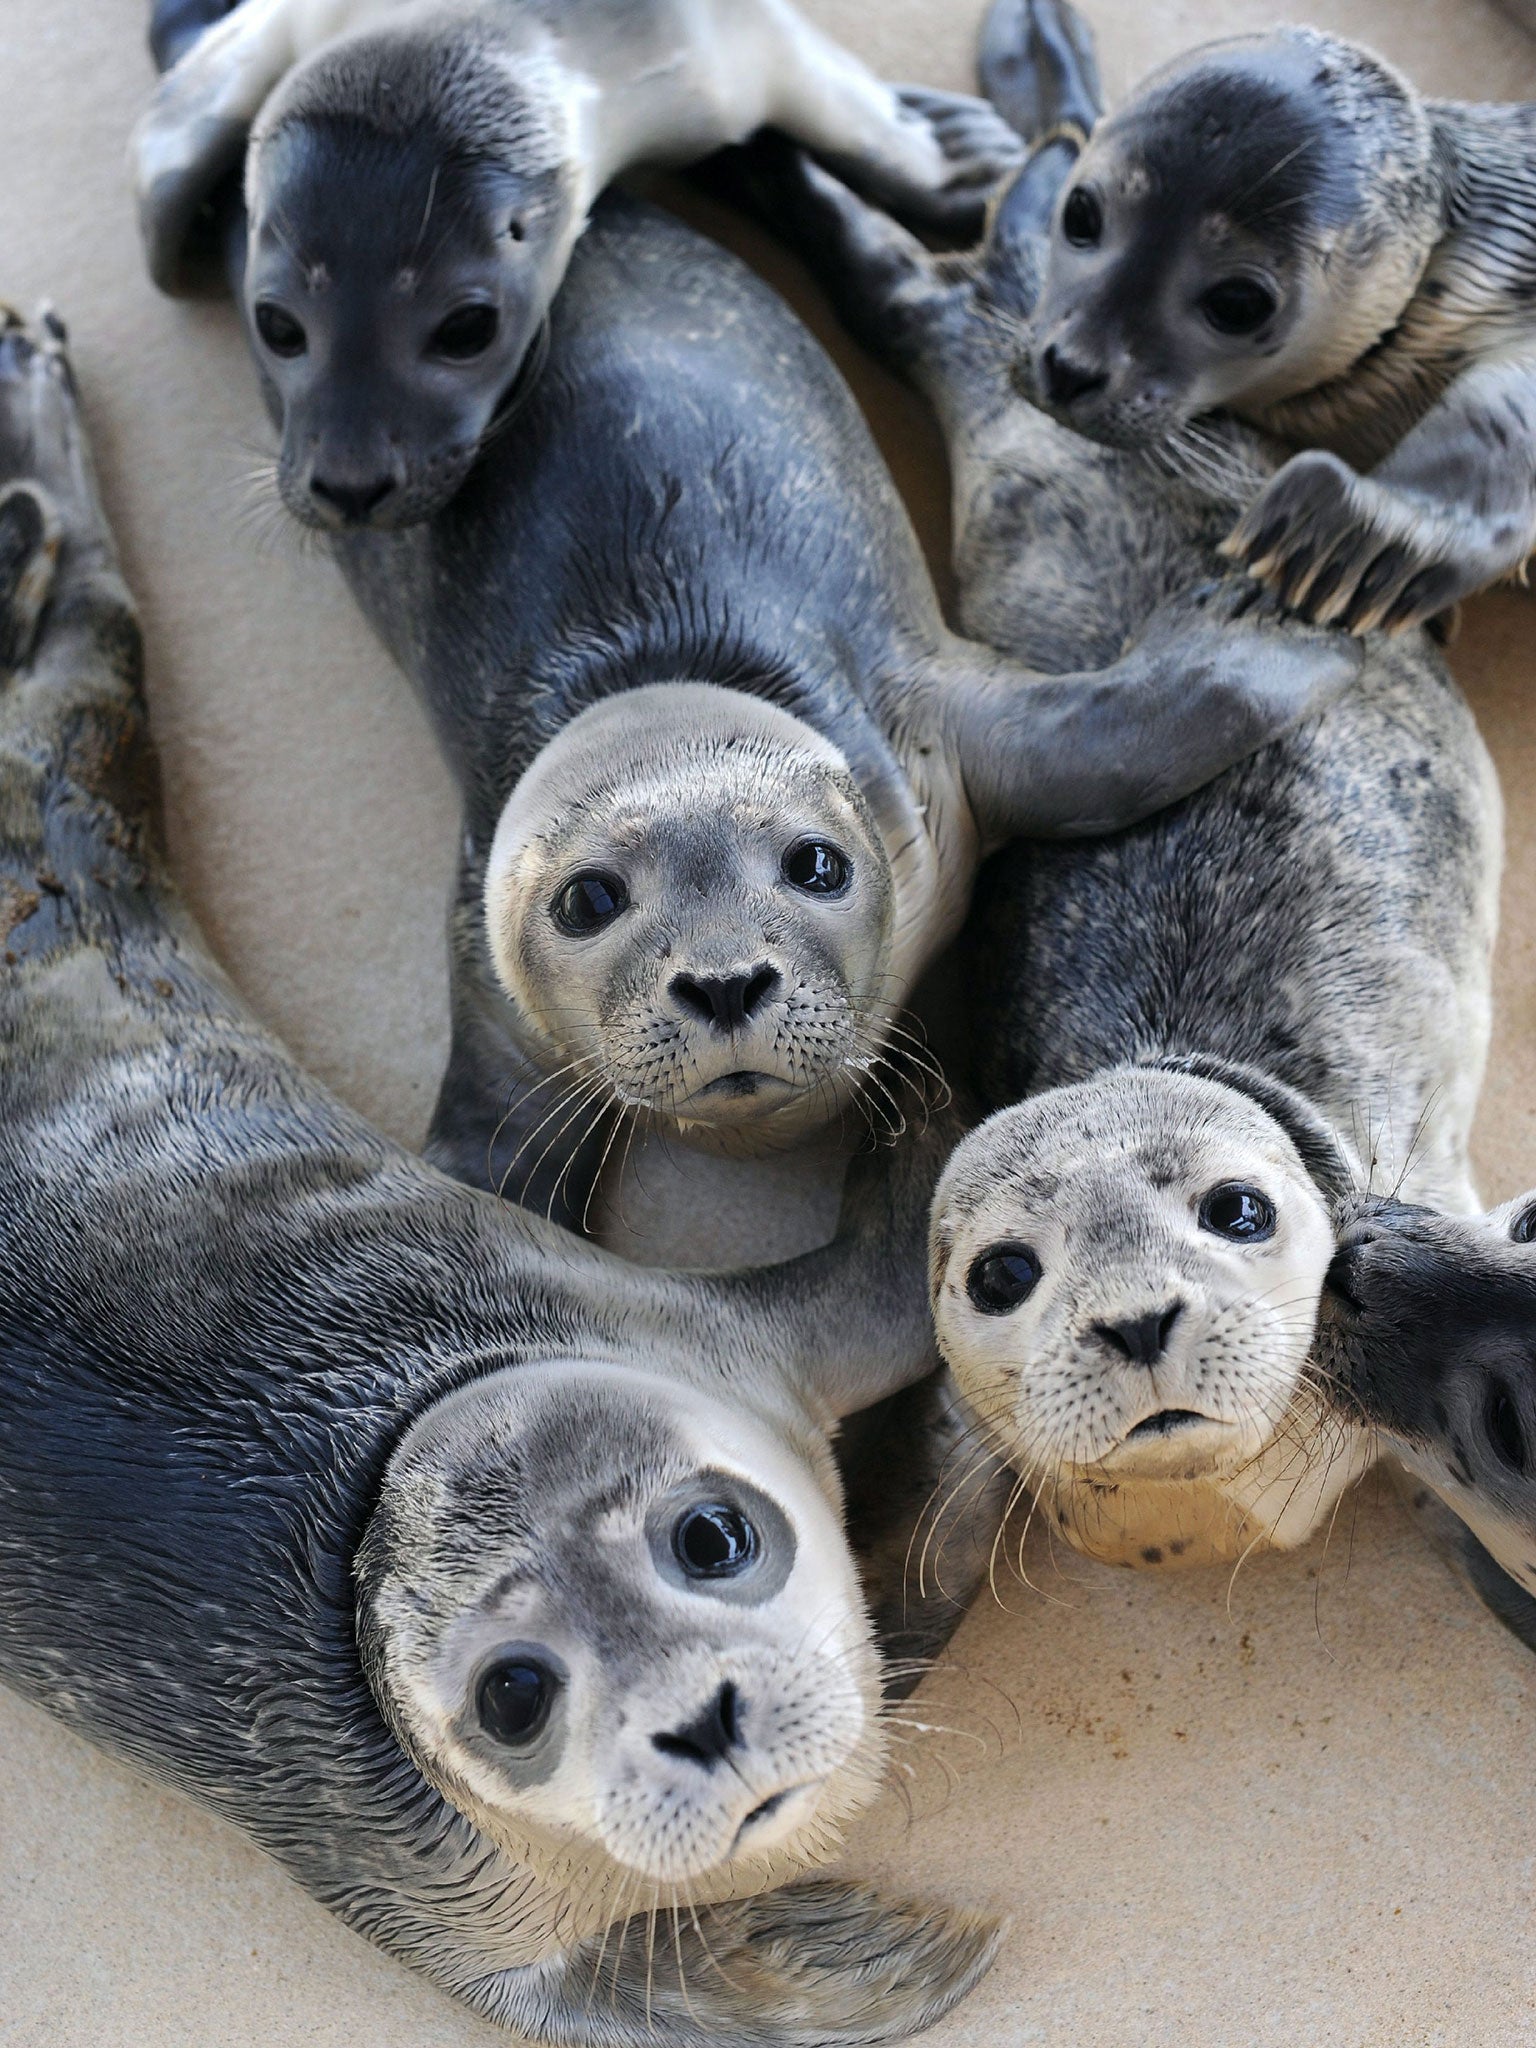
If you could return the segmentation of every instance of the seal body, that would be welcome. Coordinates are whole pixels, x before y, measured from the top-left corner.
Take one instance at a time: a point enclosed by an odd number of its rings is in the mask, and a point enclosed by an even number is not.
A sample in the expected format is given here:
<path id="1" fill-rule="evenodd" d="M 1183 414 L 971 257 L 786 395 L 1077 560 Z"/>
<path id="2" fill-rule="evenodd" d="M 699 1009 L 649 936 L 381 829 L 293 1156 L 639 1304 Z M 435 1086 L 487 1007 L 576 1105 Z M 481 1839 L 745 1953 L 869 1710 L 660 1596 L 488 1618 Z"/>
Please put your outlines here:
<path id="1" fill-rule="evenodd" d="M 1368 1434 L 1341 1422 L 1308 1383 L 1308 1341 L 1333 1242 L 1332 1204 L 1356 1182 L 1402 1186 L 1451 1211 L 1474 1207 L 1465 1149 L 1486 1043 L 1502 810 L 1491 767 L 1465 706 L 1427 639 L 1372 644 L 1358 689 L 1178 806 L 1112 837 L 1007 848 L 985 870 L 967 943 L 982 1097 L 1003 1109 L 960 1147 L 935 1200 L 932 1274 L 942 1347 L 962 1390 L 1080 1547 L 1127 1562 L 1187 1562 L 1302 1539 L 1369 1455 Z M 1075 142 L 1045 141 L 1000 205 L 978 258 L 934 259 L 811 165 L 780 156 L 759 173 L 856 329 L 931 396 L 950 443 L 962 625 L 1043 666 L 1102 656 L 1173 590 L 1220 574 L 1221 477 L 1266 475 L 1277 453 L 1235 426 L 1177 458 L 1094 446 L 1020 400 L 1012 382 Z M 1063 89 L 1083 90 L 1077 55 L 1063 43 Z"/>
<path id="2" fill-rule="evenodd" d="M 1358 630 L 1407 627 L 1521 567 L 1536 541 L 1536 235 L 1536 109 L 1423 100 L 1403 77 L 1365 48 L 1310 28 L 1286 28 L 1205 45 L 1161 69 L 1087 137 L 1053 214 L 1042 284 L 1018 358 L 1029 395 L 1074 429 L 1118 447 L 1188 446 L 1193 423 L 1219 407 L 1252 422 L 1300 453 L 1276 468 L 1229 535 L 1226 550 L 1301 615 Z M 1065 38 L 1080 27 L 1069 6 L 1053 0 L 1026 11 Z M 999 0 L 998 14 L 1011 25 L 1019 0 Z"/>
<path id="3" fill-rule="evenodd" d="M 1231 627 L 1183 599 L 1119 664 L 1047 680 L 947 632 L 908 520 L 847 388 L 803 326 L 744 265 L 651 207 L 613 198 L 598 209 L 552 319 L 547 366 L 517 423 L 435 521 L 409 530 L 345 535 L 338 556 L 367 613 L 421 691 L 466 794 L 462 887 L 453 925 L 455 1042 L 432 1133 L 434 1158 L 580 1223 L 597 1175 L 637 1119 L 699 1141 L 757 1148 L 794 1142 L 848 1114 L 881 1124 L 881 1072 L 899 1080 L 900 1007 L 923 964 L 960 926 L 979 849 L 1024 825 L 1047 834 L 1140 815 L 1254 745 L 1354 674 L 1354 653 L 1338 639 Z"/>
<path id="4" fill-rule="evenodd" d="M 134 616 L 94 494 L 57 328 L 28 332 L 12 319 L 0 337 L 0 939 L 0 1675 L 102 1745 L 237 1823 L 351 1925 L 523 2036 L 567 2042 L 860 2041 L 904 2034 L 945 2008 L 986 1965 L 989 1931 L 824 1882 L 709 1906 L 802 1868 L 818 1830 L 868 1797 L 881 1750 L 871 1644 L 843 1535 L 827 1436 L 834 1417 L 927 1370 L 930 1339 L 916 1260 L 930 1169 L 868 1183 L 870 1236 L 853 1269 L 878 1276 L 844 1351 L 835 1304 L 856 1298 L 844 1253 L 830 1247 L 792 1275 L 689 1280 L 641 1272 L 453 1183 L 390 1145 L 300 1072 L 250 1015 L 210 958 L 163 868 Z M 828 1624 L 822 1650 L 804 1644 L 805 1600 Z M 698 1894 L 701 1918 L 674 1923 L 667 1904 Z M 648 1913 L 605 1932 L 641 1886 Z"/>
<path id="5" fill-rule="evenodd" d="M 933 224 L 974 231 L 988 189 L 1017 155 L 1017 142 L 983 101 L 885 85 L 782 0 L 450 0 L 438 8 L 399 0 L 243 0 L 193 39 L 186 0 L 161 0 L 151 37 L 159 54 L 177 58 L 135 134 L 135 172 L 151 269 L 163 284 L 177 283 L 213 196 L 242 160 L 250 236 L 241 289 L 255 353 L 283 418 L 277 479 L 290 510 L 313 525 L 403 525 L 430 515 L 457 489 L 530 353 L 593 200 L 618 172 L 641 163 L 686 164 L 773 122 Z"/>

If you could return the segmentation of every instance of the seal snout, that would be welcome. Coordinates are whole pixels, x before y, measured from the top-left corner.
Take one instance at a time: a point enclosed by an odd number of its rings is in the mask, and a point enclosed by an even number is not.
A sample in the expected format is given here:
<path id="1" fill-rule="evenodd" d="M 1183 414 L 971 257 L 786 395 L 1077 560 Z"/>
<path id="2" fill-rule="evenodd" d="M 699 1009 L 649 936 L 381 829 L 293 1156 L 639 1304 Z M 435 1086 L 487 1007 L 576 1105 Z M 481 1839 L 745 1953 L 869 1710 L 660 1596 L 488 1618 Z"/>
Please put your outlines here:
<path id="1" fill-rule="evenodd" d="M 1077 361 L 1054 342 L 1044 348 L 1041 357 L 1041 381 L 1049 404 L 1066 412 L 1081 400 L 1098 395 L 1107 388 L 1108 373 Z"/>
<path id="2" fill-rule="evenodd" d="M 1164 1307 L 1115 1321 L 1094 1322 L 1090 1331 L 1113 1352 L 1125 1361 L 1147 1367 L 1155 1366 L 1165 1355 L 1175 1325 L 1184 1312 L 1183 1300 L 1176 1300 Z"/>
<path id="3" fill-rule="evenodd" d="M 373 515 L 398 489 L 400 479 L 393 473 L 377 474 L 355 481 L 340 475 L 327 477 L 313 471 L 309 483 L 310 494 L 326 524 L 346 526 L 361 526 L 367 524 Z"/>
<path id="4" fill-rule="evenodd" d="M 783 978 L 777 967 L 765 962 L 751 968 L 720 975 L 674 974 L 667 988 L 675 1004 L 719 1033 L 733 1034 L 745 1027 L 763 1008 L 782 986 Z"/>

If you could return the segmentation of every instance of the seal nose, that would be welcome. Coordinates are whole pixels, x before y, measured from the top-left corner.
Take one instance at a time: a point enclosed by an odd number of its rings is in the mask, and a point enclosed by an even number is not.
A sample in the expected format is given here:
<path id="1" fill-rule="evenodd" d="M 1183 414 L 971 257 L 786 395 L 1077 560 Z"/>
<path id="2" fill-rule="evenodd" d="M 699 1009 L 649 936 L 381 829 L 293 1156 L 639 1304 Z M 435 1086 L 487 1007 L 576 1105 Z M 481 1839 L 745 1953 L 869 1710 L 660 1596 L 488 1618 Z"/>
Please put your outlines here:
<path id="1" fill-rule="evenodd" d="M 1079 399 L 1097 393 L 1108 384 L 1107 372 L 1091 370 L 1066 358 L 1053 343 L 1044 350 L 1042 365 L 1047 396 L 1051 403 L 1068 408 Z"/>
<path id="2" fill-rule="evenodd" d="M 1167 1307 L 1114 1323 L 1101 1322 L 1092 1325 L 1093 1333 L 1112 1349 L 1130 1362 L 1147 1367 L 1155 1365 L 1165 1353 L 1170 1335 L 1183 1309 L 1183 1302 L 1176 1301 Z"/>
<path id="3" fill-rule="evenodd" d="M 652 1744 L 662 1754 L 684 1758 L 710 1771 L 727 1759 L 731 1750 L 742 1746 L 739 1724 L 739 1701 L 735 1686 L 728 1682 L 722 1685 L 714 1699 L 690 1722 L 675 1730 L 653 1734 Z"/>
<path id="4" fill-rule="evenodd" d="M 739 1029 L 768 1001 L 781 984 L 780 972 L 766 964 L 738 974 L 716 977 L 676 974 L 669 984 L 669 993 L 682 1008 L 724 1034 Z"/>
<path id="5" fill-rule="evenodd" d="M 395 490 L 395 478 L 385 475 L 360 484 L 351 484 L 325 478 L 316 474 L 311 476 L 310 489 L 313 496 L 340 516 L 344 524 L 361 524 Z"/>

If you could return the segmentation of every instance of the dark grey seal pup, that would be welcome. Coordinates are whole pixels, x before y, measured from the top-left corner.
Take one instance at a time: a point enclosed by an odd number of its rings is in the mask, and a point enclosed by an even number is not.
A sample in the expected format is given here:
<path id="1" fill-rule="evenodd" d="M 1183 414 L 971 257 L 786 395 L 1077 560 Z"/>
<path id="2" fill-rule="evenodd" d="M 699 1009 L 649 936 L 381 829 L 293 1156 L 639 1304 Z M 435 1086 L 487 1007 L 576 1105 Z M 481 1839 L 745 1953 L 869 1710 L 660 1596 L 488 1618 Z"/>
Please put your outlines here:
<path id="1" fill-rule="evenodd" d="M 151 270 L 163 285 L 177 284 L 206 206 L 242 161 L 251 234 L 239 290 L 259 364 L 283 420 L 277 478 L 288 509 L 313 526 L 400 526 L 432 515 L 457 489 L 522 373 L 595 197 L 619 172 L 639 164 L 686 164 L 771 122 L 824 154 L 880 198 L 933 225 L 974 234 L 989 190 L 1020 155 L 1016 139 L 983 100 L 884 83 L 783 0 L 240 0 L 241 5 L 159 0 L 152 39 L 161 58 L 177 57 L 134 136 L 134 171 Z"/>
<path id="2" fill-rule="evenodd" d="M 1186 1563 L 1302 1540 L 1369 1456 L 1370 1434 L 1344 1424 L 1314 1383 L 1309 1341 L 1334 1242 L 1334 1199 L 1372 1174 L 1438 1209 L 1475 1209 L 1466 1146 L 1485 1056 L 1501 836 L 1500 794 L 1468 710 L 1426 636 L 1370 641 L 1359 687 L 1202 791 L 1124 833 L 1057 845 L 1020 843 L 990 864 L 980 887 L 968 947 L 980 1084 L 996 1114 L 960 1147 L 935 1197 L 932 1274 L 941 1347 L 961 1389 L 1075 1544 L 1119 1562 Z M 999 205 L 984 247 L 972 257 L 937 258 L 815 166 L 783 150 L 758 153 L 772 217 L 791 222 L 835 301 L 862 337 L 933 400 L 951 451 L 961 624 L 1045 669 L 1108 659 L 1157 604 L 1218 571 L 1223 512 L 1199 475 L 1171 475 L 1149 457 L 1085 441 L 1021 399 L 1013 382 L 1076 144 L 1046 139 Z M 1064 33 L 1039 43 L 1028 102 L 1056 113 L 1092 100 L 1081 54 Z M 1275 450 L 1236 428 L 1223 446 L 1261 477 Z"/>
<path id="3" fill-rule="evenodd" d="M 1363 1426 L 1464 1525 L 1461 1553 L 1474 1584 L 1498 1617 L 1536 1650 L 1536 1204 L 1536 1193 L 1526 1193 L 1481 1215 L 1451 1216 L 1399 1199 L 1364 1199 L 1348 1205 L 1322 1303 L 1315 1354 L 1326 1386 L 1353 1427 Z"/>
<path id="4" fill-rule="evenodd" d="M 1208 465 L 1222 457 L 1200 423 L 1217 408 L 1235 414 L 1299 451 L 1256 490 L 1239 467 L 1223 479 L 1231 504 L 1246 508 L 1224 547 L 1300 615 L 1357 631 L 1406 628 L 1522 567 L 1536 544 L 1536 107 L 1427 100 L 1371 50 L 1309 27 L 1284 27 L 1204 45 L 1161 68 L 1085 137 L 1053 210 L 1039 289 L 1015 356 L 1022 388 L 1063 422 L 1111 447 L 1162 448 L 1170 459 Z M 1029 32 L 1060 47 L 1087 34 L 1066 0 L 997 0 L 999 47 Z M 988 75 L 1006 95 L 1012 81 L 993 63 Z M 1063 111 L 1082 130 L 1080 97 Z"/>
<path id="5" fill-rule="evenodd" d="M 631 1267 L 445 1178 L 381 1137 L 294 1066 L 221 975 L 165 871 L 134 614 L 95 495 L 57 328 L 30 332 L 8 316 L 0 343 L 0 1678 L 95 1741 L 236 1823 L 344 1920 L 490 2018 L 551 2043 L 786 2048 L 899 2039 L 942 2014 L 987 1967 L 994 1931 L 973 1918 L 896 1904 L 836 1881 L 781 1882 L 823 1857 L 877 1783 L 883 1744 L 876 1657 L 842 1527 L 828 1438 L 836 1416 L 926 1371 L 931 1350 L 920 1254 L 931 1171 L 919 1147 L 854 1188 L 844 1241 L 791 1266 L 735 1278 L 672 1278 Z"/>
<path id="6" fill-rule="evenodd" d="M 454 1042 L 428 1149 L 449 1170 L 581 1223 L 597 1176 L 636 1126 L 747 1151 L 782 1147 L 880 1110 L 879 1076 L 898 1059 L 900 1009 L 921 970 L 960 927 L 980 851 L 1018 832 L 1081 834 L 1132 820 L 1183 794 L 1339 692 L 1359 669 L 1359 652 L 1344 637 L 1233 623 L 1201 595 L 1177 599 L 1115 667 L 1047 678 L 948 632 L 908 518 L 847 386 L 803 324 L 742 262 L 651 206 L 611 197 L 596 210 L 553 312 L 546 369 L 511 434 L 494 442 L 461 493 L 426 525 L 339 537 L 338 557 L 364 609 L 422 694 L 465 794 L 464 862 L 452 934 Z"/>

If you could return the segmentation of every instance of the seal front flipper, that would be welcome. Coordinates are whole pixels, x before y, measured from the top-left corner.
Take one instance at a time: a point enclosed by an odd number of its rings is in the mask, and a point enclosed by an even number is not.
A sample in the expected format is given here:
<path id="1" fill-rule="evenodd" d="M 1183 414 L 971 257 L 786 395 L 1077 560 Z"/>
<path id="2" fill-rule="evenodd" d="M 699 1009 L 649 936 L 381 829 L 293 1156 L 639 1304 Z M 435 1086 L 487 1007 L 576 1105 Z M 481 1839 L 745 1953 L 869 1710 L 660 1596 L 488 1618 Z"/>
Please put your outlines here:
<path id="1" fill-rule="evenodd" d="M 980 830 L 993 843 L 1017 836 L 1087 836 L 1120 830 L 1189 794 L 1337 698 L 1358 676 L 1365 656 L 1356 641 L 1257 613 L 1255 594 L 1235 578 L 1169 600 L 1121 661 L 1099 672 L 1046 677 L 980 650 L 952 655 L 939 703 Z"/>
<path id="2" fill-rule="evenodd" d="M 1521 568 L 1536 545 L 1536 354 L 1522 350 L 1469 368 L 1387 458 L 1364 476 L 1324 450 L 1303 451 L 1284 465 L 1245 515 L 1223 549 L 1301 616 L 1358 633 L 1381 627 L 1396 633 L 1422 623 L 1466 597 Z"/>
<path id="3" fill-rule="evenodd" d="M 1037 145 L 1064 128 L 1085 139 L 1103 110 L 1094 35 L 1089 23 L 1068 0 L 994 0 L 984 20 L 977 55 L 978 78 L 985 95 L 1027 144 Z"/>

